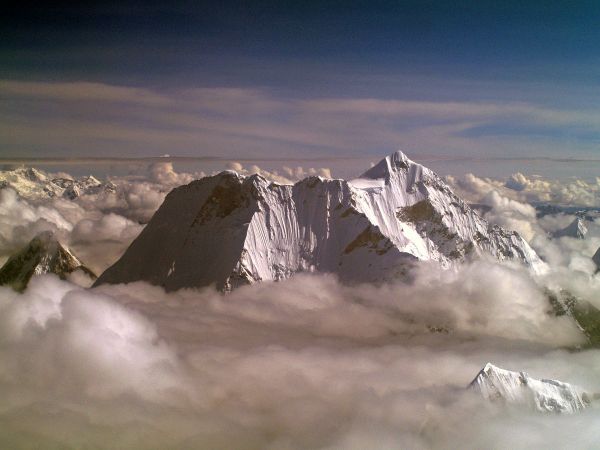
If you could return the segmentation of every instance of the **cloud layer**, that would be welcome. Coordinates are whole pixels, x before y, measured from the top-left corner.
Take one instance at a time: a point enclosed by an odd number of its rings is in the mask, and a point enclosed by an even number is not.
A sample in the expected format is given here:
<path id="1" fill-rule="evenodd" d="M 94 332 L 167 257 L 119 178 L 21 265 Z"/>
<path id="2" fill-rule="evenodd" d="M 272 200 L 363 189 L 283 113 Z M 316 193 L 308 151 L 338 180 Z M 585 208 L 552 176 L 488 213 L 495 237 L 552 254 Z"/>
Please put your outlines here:
<path id="1" fill-rule="evenodd" d="M 558 205 L 588 207 L 600 207 L 600 177 L 593 181 L 577 178 L 566 180 L 554 180 L 537 176 L 527 176 L 521 173 L 517 173 L 504 180 L 477 177 L 471 173 L 459 178 L 449 177 L 449 181 L 457 188 L 462 195 L 475 201 L 480 200 L 482 196 L 492 191 L 496 191 L 511 199 L 532 203 L 548 203 Z"/>
<path id="2" fill-rule="evenodd" d="M 498 410 L 464 389 L 488 359 L 511 369 L 528 369 L 534 375 L 572 381 L 592 391 L 600 389 L 595 371 L 600 355 L 596 350 L 572 353 L 559 348 L 580 342 L 581 337 L 569 320 L 548 315 L 539 286 L 515 269 L 481 265 L 465 267 L 459 274 L 426 269 L 411 285 L 345 287 L 329 276 L 300 276 L 281 283 L 246 287 L 224 296 L 210 289 L 170 293 L 143 283 L 86 290 L 50 276 L 38 277 L 22 296 L 0 287 L 0 391 L 5 399 L 0 414 L 0 442 L 11 449 L 32 446 L 87 446 L 91 448 L 319 448 L 323 449 L 372 448 L 463 448 L 476 442 L 478 447 L 529 448 L 591 445 L 597 437 L 593 423 L 599 419 L 595 410 L 576 417 L 545 417 L 522 411 Z M 560 424 L 556 434 L 547 432 L 550 423 Z"/>
<path id="3" fill-rule="evenodd" d="M 528 371 L 536 378 L 554 378 L 578 385 L 593 393 L 600 392 L 600 350 L 574 350 L 586 341 L 571 319 L 552 315 L 544 288 L 567 289 L 600 308 L 600 279 L 590 258 L 600 243 L 600 226 L 591 220 L 585 241 L 569 238 L 551 239 L 548 234 L 567 225 L 575 217 L 564 213 L 538 217 L 528 200 L 548 190 L 532 187 L 518 175 L 512 181 L 484 179 L 473 175 L 449 181 L 471 201 L 484 205 L 487 219 L 521 231 L 549 264 L 549 273 L 535 277 L 520 267 L 481 261 L 446 272 L 431 264 L 420 265 L 410 283 L 345 286 L 329 275 L 300 275 L 284 282 L 243 287 L 226 296 L 210 288 L 169 293 L 143 282 L 87 289 L 51 276 L 36 277 L 22 295 L 0 286 L 0 394 L 4 400 L 0 409 L 0 446 L 8 448 L 55 447 L 121 448 L 302 449 L 424 448 L 590 448 L 598 441 L 596 407 L 575 416 L 546 416 L 486 403 L 464 388 L 488 360 L 507 369 Z M 19 195 L 11 188 L 0 189 L 0 232 L 2 253 L 6 255 L 38 230 L 53 229 L 87 264 L 102 269 L 117 259 L 170 189 L 199 175 L 175 172 L 169 162 L 150 166 L 144 173 L 111 179 L 117 190 L 109 195 L 83 195 L 75 200 Z M 308 174 L 330 175 L 327 169 L 284 168 L 276 172 L 231 161 L 229 168 L 245 173 L 257 172 L 277 181 L 289 182 Z M 535 179 L 547 184 L 559 186 L 557 181 Z M 572 182 L 584 191 L 593 186 Z"/>

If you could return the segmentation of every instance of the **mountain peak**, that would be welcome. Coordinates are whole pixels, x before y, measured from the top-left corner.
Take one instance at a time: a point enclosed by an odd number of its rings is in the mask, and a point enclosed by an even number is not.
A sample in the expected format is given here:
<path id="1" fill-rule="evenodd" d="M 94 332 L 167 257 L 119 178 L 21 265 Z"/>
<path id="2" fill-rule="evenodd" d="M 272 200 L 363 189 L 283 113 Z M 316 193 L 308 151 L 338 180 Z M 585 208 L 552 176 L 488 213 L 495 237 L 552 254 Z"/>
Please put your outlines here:
<path id="1" fill-rule="evenodd" d="M 22 176 L 31 181 L 38 182 L 42 182 L 47 180 L 47 176 L 42 172 L 34 168 L 24 168 L 20 169 L 17 169 L 16 172 L 21 174 Z"/>
<path id="2" fill-rule="evenodd" d="M 362 174 L 359 178 L 377 179 L 384 178 L 389 178 L 391 174 L 404 170 L 406 170 L 412 165 L 419 165 L 411 160 L 401 151 L 397 151 L 389 155 L 384 158 L 372 167 Z"/>
<path id="3" fill-rule="evenodd" d="M 92 271 L 83 265 L 79 259 L 60 243 L 52 231 L 43 231 L 37 235 L 24 247 L 12 256 L 8 260 L 0 269 L 0 285 L 9 285 L 19 292 L 24 290 L 32 276 L 48 273 L 52 273 L 64 278 L 72 272 L 79 269 L 92 278 L 96 278 Z"/>
<path id="4" fill-rule="evenodd" d="M 469 385 L 469 387 L 481 393 L 484 398 L 491 401 L 496 401 L 528 407 L 539 412 L 572 413 L 582 410 L 590 405 L 590 397 L 579 388 L 569 384 L 554 380 L 543 379 L 539 380 L 531 377 L 525 372 L 515 372 L 500 368 L 488 362 Z"/>
<path id="5" fill-rule="evenodd" d="M 62 197 L 73 200 L 82 195 L 109 194 L 113 194 L 117 192 L 117 188 L 112 182 L 108 181 L 103 182 L 91 175 L 75 179 L 61 176 L 54 177 L 49 174 L 34 168 L 22 168 L 0 171 L 0 189 L 6 187 L 11 188 L 27 199 L 57 198 Z"/>
<path id="6" fill-rule="evenodd" d="M 272 183 L 257 175 L 246 177 L 230 171 L 197 180 L 173 190 L 138 237 L 119 260 L 102 274 L 96 283 L 120 283 L 144 280 L 171 290 L 216 285 L 217 289 L 226 290 L 260 281 L 285 279 L 297 272 L 318 272 L 335 273 L 342 281 L 357 282 L 381 281 L 405 276 L 417 260 L 435 260 L 444 268 L 479 255 L 489 255 L 499 260 L 518 260 L 536 269 L 542 264 L 537 255 L 519 235 L 488 223 L 455 194 L 434 172 L 412 161 L 401 152 L 395 152 L 365 173 L 364 178 L 346 181 L 309 177 L 292 185 Z"/>
<path id="7" fill-rule="evenodd" d="M 584 239 L 586 234 L 588 230 L 582 218 L 578 217 L 566 227 L 554 233 L 554 237 L 572 237 L 578 239 Z"/>

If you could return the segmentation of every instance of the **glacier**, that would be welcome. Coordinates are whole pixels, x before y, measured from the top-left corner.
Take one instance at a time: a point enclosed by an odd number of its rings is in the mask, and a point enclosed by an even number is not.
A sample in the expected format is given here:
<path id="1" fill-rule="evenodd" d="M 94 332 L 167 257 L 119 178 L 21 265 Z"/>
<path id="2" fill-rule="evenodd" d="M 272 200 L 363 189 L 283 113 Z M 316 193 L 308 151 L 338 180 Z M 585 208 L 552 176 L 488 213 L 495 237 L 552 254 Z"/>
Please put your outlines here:
<path id="1" fill-rule="evenodd" d="M 431 170 L 412 161 L 403 152 L 396 152 L 382 160 L 357 178 L 349 180 L 309 177 L 292 185 L 270 182 L 259 175 L 244 176 L 228 170 L 173 189 L 148 224 L 119 260 L 99 277 L 96 283 L 123 283 L 144 280 L 169 290 L 212 285 L 226 291 L 259 281 L 286 279 L 297 272 L 333 272 L 343 281 L 361 282 L 386 280 L 407 275 L 417 261 L 435 261 L 446 268 L 465 260 L 480 257 L 519 261 L 536 271 L 543 270 L 544 265 L 535 252 L 519 234 L 489 223 L 454 193 L 446 183 Z"/>

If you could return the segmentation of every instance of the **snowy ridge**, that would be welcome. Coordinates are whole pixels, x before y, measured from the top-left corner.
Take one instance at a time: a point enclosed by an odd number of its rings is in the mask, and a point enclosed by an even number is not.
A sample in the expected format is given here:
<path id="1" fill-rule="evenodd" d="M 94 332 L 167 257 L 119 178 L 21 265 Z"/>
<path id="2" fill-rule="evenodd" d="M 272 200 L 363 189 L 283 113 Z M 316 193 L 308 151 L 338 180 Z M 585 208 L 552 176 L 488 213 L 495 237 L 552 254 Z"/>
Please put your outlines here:
<path id="1" fill-rule="evenodd" d="M 220 289 L 228 290 L 240 285 L 265 280 L 280 280 L 300 271 L 332 272 L 347 281 L 377 281 L 404 275 L 416 260 L 435 260 L 445 267 L 472 257 L 488 255 L 499 260 L 518 260 L 537 270 L 543 266 L 537 255 L 518 234 L 489 224 L 453 193 L 436 174 L 398 152 L 387 157 L 356 179 L 350 181 L 309 177 L 293 185 L 272 184 L 259 175 L 245 177 L 231 171 L 198 180 L 172 191 L 146 227 L 118 262 L 101 275 L 97 283 L 117 283 L 145 280 L 171 290 L 186 287 L 199 287 L 214 284 Z"/>
<path id="2" fill-rule="evenodd" d="M 539 380 L 531 377 L 525 372 L 515 372 L 499 368 L 489 362 L 479 373 L 475 379 L 470 383 L 469 387 L 480 392 L 485 399 L 492 401 L 500 401 L 510 404 L 525 406 L 537 411 L 544 412 L 567 413 L 571 414 L 590 406 L 589 396 L 579 388 L 569 384 L 554 380 L 543 379 Z"/>
<path id="3" fill-rule="evenodd" d="M 53 178 L 41 171 L 34 168 L 19 168 L 14 170 L 4 171 L 0 171 L 0 188 L 9 187 L 13 189 L 25 198 L 32 199 L 37 199 L 57 197 L 63 197 L 72 200 L 83 194 L 97 194 L 101 192 L 113 193 L 116 192 L 116 186 L 110 182 L 102 182 L 91 175 L 74 179 L 57 177 Z"/>
<path id="4" fill-rule="evenodd" d="M 350 184 L 357 188 L 357 196 L 367 217 L 381 228 L 383 233 L 388 236 L 399 246 L 409 245 L 411 252 L 419 259 L 440 261 L 444 266 L 448 266 L 450 262 L 463 259 L 472 253 L 480 255 L 490 254 L 499 260 L 517 259 L 539 268 L 542 264 L 536 254 L 516 232 L 510 232 L 499 227 L 491 225 L 459 198 L 452 191 L 433 171 L 408 159 L 403 153 L 398 152 L 387 157 L 356 180 L 351 180 Z M 371 180 L 381 183 L 379 187 L 373 186 Z"/>

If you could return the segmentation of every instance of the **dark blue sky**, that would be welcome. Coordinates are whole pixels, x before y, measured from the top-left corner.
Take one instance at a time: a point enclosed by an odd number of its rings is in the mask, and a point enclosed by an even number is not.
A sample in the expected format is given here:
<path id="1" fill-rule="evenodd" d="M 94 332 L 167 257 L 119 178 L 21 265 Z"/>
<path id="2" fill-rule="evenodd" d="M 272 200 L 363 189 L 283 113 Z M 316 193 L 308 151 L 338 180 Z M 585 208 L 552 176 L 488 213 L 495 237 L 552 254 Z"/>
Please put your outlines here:
<path id="1" fill-rule="evenodd" d="M 106 81 L 157 83 L 174 79 L 190 83 L 196 77 L 214 82 L 225 75 L 231 83 L 248 83 L 248 79 L 233 79 L 227 65 L 240 61 L 263 63 L 266 73 L 272 63 L 280 72 L 288 62 L 309 63 L 308 67 L 333 64 L 350 69 L 368 68 L 377 72 L 395 70 L 408 74 L 428 73 L 434 75 L 441 69 L 451 76 L 493 79 L 500 78 L 537 76 L 551 80 L 570 79 L 593 80 L 599 73 L 568 69 L 573 65 L 581 69 L 596 65 L 600 54 L 600 4 L 592 1 L 467 1 L 383 1 L 163 2 L 78 2 L 50 3 L 46 6 L 15 8 L 0 18 L 3 37 L 0 44 L 3 58 L 2 75 L 11 77 L 82 78 Z M 248 67 L 254 82 L 258 75 Z"/>
<path id="2" fill-rule="evenodd" d="M 250 108 L 234 121 L 251 127 L 254 115 L 273 117 L 271 127 L 294 122 L 299 127 L 312 125 L 297 118 L 310 112 L 298 109 L 297 101 L 327 99 L 435 102 L 440 108 L 410 117 L 411 107 L 394 119 L 376 110 L 361 123 L 370 123 L 387 138 L 364 140 L 363 147 L 347 148 L 323 139 L 310 142 L 281 136 L 282 146 L 287 152 L 338 153 L 380 152 L 403 146 L 431 154 L 460 153 L 460 140 L 469 139 L 463 153 L 483 152 L 512 156 L 564 152 L 577 156 L 593 156 L 600 133 L 597 123 L 600 67 L 600 3 L 589 1 L 462 1 L 196 2 L 120 2 L 80 2 L 75 6 L 61 2 L 36 7 L 21 3 L 0 17 L 0 78 L 12 84 L 0 90 L 0 117 L 19 125 L 0 145 L 0 155 L 31 154 L 76 154 L 78 145 L 86 142 L 84 136 L 57 138 L 45 146 L 33 138 L 23 139 L 26 120 L 84 118 L 88 129 L 97 124 L 130 124 L 141 132 L 144 122 L 156 130 L 157 118 L 141 117 L 137 111 L 115 118 L 115 106 L 103 101 L 94 117 L 93 105 L 84 105 L 68 92 L 70 84 L 84 82 L 110 87 L 150 90 L 137 96 L 158 95 L 169 97 L 172 109 L 202 118 L 219 116 L 213 107 L 222 89 L 237 89 L 262 97 Z M 225 139 L 203 139 L 200 132 L 197 146 L 173 144 L 176 154 L 223 154 Z M 129 134 L 126 139 L 114 138 L 111 151 L 135 154 L 161 152 L 158 147 L 150 149 L 142 139 L 137 146 Z M 424 143 L 414 130 L 447 125 L 446 136 L 459 139 L 444 147 L 443 138 Z M 188 89 L 214 89 L 212 103 L 206 107 L 204 97 L 182 109 L 178 101 Z M 342 133 L 344 117 L 351 126 L 357 115 L 367 115 L 362 104 L 358 110 L 335 107 L 337 117 L 325 117 Z M 279 145 L 261 135 L 252 147 L 237 150 L 245 154 L 270 153 L 265 148 Z M 33 96 L 40 83 L 57 83 L 62 96 Z M 487 110 L 477 121 L 472 107 L 486 103 L 506 110 Z M 101 148 L 102 141 L 91 132 L 87 148 Z M 221 125 L 187 125 L 211 134 Z M 285 104 L 266 112 L 264 103 L 270 100 Z M 530 108 L 526 119 L 514 114 L 515 108 Z M 172 133 L 183 125 L 159 124 Z M 447 101 L 463 105 L 448 112 Z M 245 131 L 228 130 L 244 141 Z M 31 89 L 21 84 L 16 94 L 14 83 L 30 83 Z M 452 128 L 450 112 L 458 111 Z M 578 114 L 592 118 L 581 124 Z"/>

